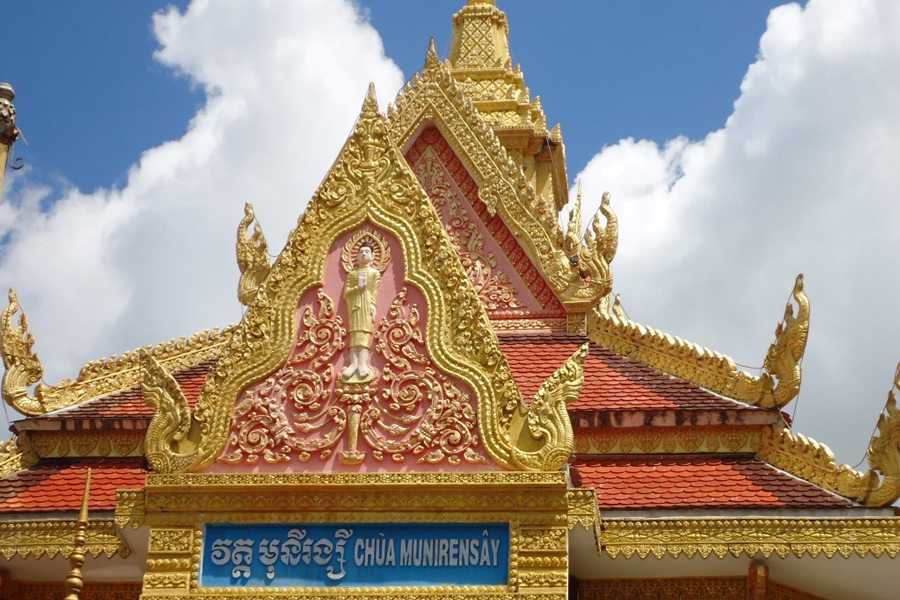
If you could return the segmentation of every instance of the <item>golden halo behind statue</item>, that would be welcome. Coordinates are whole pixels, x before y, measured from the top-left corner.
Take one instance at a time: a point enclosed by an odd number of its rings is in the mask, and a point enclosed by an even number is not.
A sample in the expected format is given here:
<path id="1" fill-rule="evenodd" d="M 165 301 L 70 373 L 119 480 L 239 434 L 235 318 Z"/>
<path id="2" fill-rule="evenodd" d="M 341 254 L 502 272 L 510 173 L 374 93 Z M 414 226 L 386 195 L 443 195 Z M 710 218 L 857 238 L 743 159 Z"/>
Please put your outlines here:
<path id="1" fill-rule="evenodd" d="M 356 268 L 355 262 L 360 246 L 367 241 L 373 248 L 373 257 L 372 267 L 383 273 L 386 269 L 391 257 L 391 251 L 386 239 L 377 231 L 369 227 L 364 227 L 352 235 L 344 245 L 341 252 L 341 264 L 345 272 L 349 273 Z"/>

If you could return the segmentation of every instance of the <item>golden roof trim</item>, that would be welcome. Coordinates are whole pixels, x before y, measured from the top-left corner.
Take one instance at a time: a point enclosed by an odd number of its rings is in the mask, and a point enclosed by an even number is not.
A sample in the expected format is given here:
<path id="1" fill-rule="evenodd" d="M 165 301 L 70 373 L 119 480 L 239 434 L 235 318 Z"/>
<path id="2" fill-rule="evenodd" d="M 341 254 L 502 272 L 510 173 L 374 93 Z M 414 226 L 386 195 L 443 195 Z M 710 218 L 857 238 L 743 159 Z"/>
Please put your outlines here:
<path id="1" fill-rule="evenodd" d="M 612 277 L 608 261 L 600 257 L 602 251 L 588 243 L 578 246 L 579 267 L 573 264 L 565 250 L 565 237 L 555 212 L 537 195 L 520 168 L 510 156 L 497 135 L 459 85 L 445 64 L 439 61 L 433 42 L 428 51 L 423 70 L 415 74 L 388 109 L 388 117 L 392 136 L 401 147 L 406 147 L 425 121 L 434 121 L 479 185 L 479 195 L 491 214 L 499 214 L 549 285 L 568 308 L 582 313 L 585 306 L 608 294 L 612 286 Z M 605 203 L 607 223 L 602 229 L 597 219 L 593 224 L 595 237 L 599 234 L 607 243 L 603 249 L 614 246 L 613 237 L 617 238 L 615 215 L 608 207 L 608 198 Z M 590 283 L 585 283 L 582 274 L 589 275 Z"/>
<path id="2" fill-rule="evenodd" d="M 65 380 L 52 387 L 39 382 L 45 370 L 33 350 L 34 338 L 29 330 L 24 312 L 20 312 L 19 325 L 15 325 L 13 317 L 20 309 L 14 289 L 9 291 L 9 304 L 0 317 L 0 348 L 6 369 L 2 383 L 2 398 L 16 410 L 28 416 L 38 416 L 129 388 L 139 383 L 141 353 L 150 354 L 170 370 L 181 370 L 215 358 L 230 336 L 234 326 L 220 330 L 216 328 L 165 342 L 90 362 L 83 366 L 75 380 Z M 37 382 L 33 395 L 28 389 Z"/>
<path id="3" fill-rule="evenodd" d="M 873 556 L 878 557 L 886 554 L 892 558 L 900 554 L 900 518 L 713 518 L 603 519 L 600 524 L 599 536 L 601 546 L 599 550 L 612 558 L 637 556 L 643 558 L 652 555 L 657 558 L 684 556 L 690 559 L 696 555 L 706 558 L 712 555 L 722 559 L 728 556 L 798 557 L 823 555 L 829 557 Z"/>
<path id="4" fill-rule="evenodd" d="M 16 521 L 0 522 L 0 556 L 7 560 L 17 556 L 24 558 L 31 556 L 38 558 L 46 555 L 49 559 L 59 555 L 69 559 L 75 547 L 75 536 L 79 526 L 78 519 L 48 519 L 46 520 Z M 118 535 L 115 520 L 111 519 L 92 519 L 87 526 L 85 552 L 96 558 L 102 554 L 109 558 L 118 555 L 125 557 L 131 555 L 131 547 Z"/>
<path id="5" fill-rule="evenodd" d="M 758 378 L 738 369 L 734 360 L 730 357 L 627 319 L 620 306 L 618 296 L 612 304 L 608 295 L 588 314 L 588 336 L 591 341 L 672 375 L 684 379 L 728 398 L 764 408 L 781 408 L 799 394 L 801 379 L 800 361 L 805 350 L 809 327 L 809 302 L 803 290 L 803 275 L 798 275 L 791 297 L 798 307 L 798 314 L 794 316 L 791 301 L 787 303 L 784 318 L 776 330 L 776 338 L 766 354 L 763 373 Z"/>
<path id="6" fill-rule="evenodd" d="M 758 457 L 774 466 L 836 494 L 870 507 L 888 507 L 900 498 L 900 405 L 900 364 L 885 406 L 879 417 L 876 430 L 867 450 L 867 459 L 871 469 L 864 473 L 845 465 L 837 466 L 833 453 L 827 446 L 801 434 L 795 433 L 786 427 L 769 427 L 763 435 Z"/>

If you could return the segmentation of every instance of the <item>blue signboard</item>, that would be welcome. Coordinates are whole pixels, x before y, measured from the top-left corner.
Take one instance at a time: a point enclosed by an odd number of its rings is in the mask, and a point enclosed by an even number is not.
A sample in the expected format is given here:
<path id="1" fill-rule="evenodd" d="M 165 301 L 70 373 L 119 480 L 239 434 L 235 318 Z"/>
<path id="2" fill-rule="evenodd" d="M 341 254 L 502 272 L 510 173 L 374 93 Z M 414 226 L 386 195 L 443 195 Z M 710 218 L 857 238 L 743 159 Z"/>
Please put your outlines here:
<path id="1" fill-rule="evenodd" d="M 207 524 L 200 573 L 200 586 L 205 587 L 314 587 L 480 585 L 506 585 L 508 581 L 510 532 L 508 523 L 468 524 L 357 524 Z"/>

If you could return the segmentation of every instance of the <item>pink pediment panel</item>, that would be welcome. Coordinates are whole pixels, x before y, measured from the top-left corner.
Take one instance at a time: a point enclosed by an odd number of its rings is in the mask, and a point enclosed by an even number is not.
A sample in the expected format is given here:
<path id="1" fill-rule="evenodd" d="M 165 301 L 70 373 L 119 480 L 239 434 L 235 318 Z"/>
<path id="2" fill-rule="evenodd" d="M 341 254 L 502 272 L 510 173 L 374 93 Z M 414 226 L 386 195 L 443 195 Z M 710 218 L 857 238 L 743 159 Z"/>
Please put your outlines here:
<path id="1" fill-rule="evenodd" d="M 402 247 L 391 234 L 366 223 L 338 237 L 327 255 L 323 283 L 303 293 L 295 315 L 294 348 L 284 365 L 269 377 L 248 387 L 240 394 L 233 413 L 231 429 L 226 447 L 209 472 L 339 472 L 478 471 L 502 469 L 485 452 L 478 432 L 476 399 L 467 384 L 442 372 L 432 360 L 426 343 L 427 303 L 419 288 L 405 281 Z M 379 279 L 370 353 L 371 381 L 346 381 L 342 374 L 349 361 L 351 320 L 344 294 L 350 253 L 343 249 L 358 247 L 360 235 L 373 233 L 383 242 L 388 251 L 378 249 L 374 266 L 385 263 Z"/>
<path id="2" fill-rule="evenodd" d="M 410 145 L 405 157 L 436 207 L 442 222 L 490 318 L 495 319 L 506 319 L 565 316 L 564 308 L 498 214 L 491 216 L 479 196 L 478 185 L 436 126 L 431 123 L 423 129 Z"/>

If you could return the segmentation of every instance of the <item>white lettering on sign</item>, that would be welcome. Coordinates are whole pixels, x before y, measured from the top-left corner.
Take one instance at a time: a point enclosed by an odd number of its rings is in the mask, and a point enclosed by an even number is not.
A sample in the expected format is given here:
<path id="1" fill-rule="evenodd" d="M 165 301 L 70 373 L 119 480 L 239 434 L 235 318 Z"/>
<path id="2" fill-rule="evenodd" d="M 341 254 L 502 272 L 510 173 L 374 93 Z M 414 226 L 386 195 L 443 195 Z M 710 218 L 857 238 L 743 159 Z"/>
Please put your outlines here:
<path id="1" fill-rule="evenodd" d="M 281 528 L 269 527 L 260 532 L 232 525 L 218 535 L 211 534 L 207 539 L 206 573 L 213 569 L 215 585 L 278 585 L 304 577 L 313 582 L 352 583 L 368 578 L 377 582 L 386 573 L 401 580 L 410 577 L 390 570 L 417 573 L 416 580 L 422 577 L 418 569 L 460 569 L 459 577 L 493 581 L 492 569 L 502 569 L 495 577 L 501 582 L 506 576 L 506 538 L 498 539 L 487 531 L 435 531 L 430 538 L 417 537 L 422 533 L 411 531 L 404 536 L 382 527 L 367 525 L 351 528 L 337 526 L 333 528 L 310 525 Z"/>

